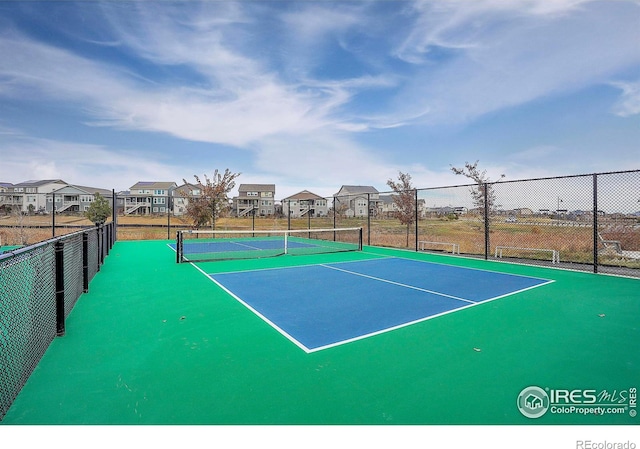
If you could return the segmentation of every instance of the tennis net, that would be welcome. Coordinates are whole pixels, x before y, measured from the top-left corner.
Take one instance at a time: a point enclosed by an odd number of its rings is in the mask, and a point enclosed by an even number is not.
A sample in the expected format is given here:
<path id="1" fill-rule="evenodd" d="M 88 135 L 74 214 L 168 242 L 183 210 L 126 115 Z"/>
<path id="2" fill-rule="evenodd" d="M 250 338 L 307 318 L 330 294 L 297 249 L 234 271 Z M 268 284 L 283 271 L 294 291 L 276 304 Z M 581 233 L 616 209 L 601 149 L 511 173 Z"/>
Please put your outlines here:
<path id="1" fill-rule="evenodd" d="M 273 257 L 284 255 L 305 255 L 362 250 L 362 228 L 305 229 L 301 230 L 257 230 L 249 231 L 181 230 L 177 232 L 176 241 L 177 263 Z"/>

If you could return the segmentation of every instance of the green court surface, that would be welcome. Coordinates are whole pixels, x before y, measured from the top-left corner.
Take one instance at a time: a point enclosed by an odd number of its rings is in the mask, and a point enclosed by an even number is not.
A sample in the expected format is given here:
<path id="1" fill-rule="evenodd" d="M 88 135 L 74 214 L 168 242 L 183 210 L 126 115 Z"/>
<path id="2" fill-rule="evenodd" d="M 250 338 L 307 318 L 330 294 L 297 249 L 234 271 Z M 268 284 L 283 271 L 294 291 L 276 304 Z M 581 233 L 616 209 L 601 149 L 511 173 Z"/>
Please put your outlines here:
<path id="1" fill-rule="evenodd" d="M 65 336 L 55 339 L 0 424 L 366 424 L 435 424 L 600 425 L 640 423 L 632 399 L 640 383 L 640 280 L 635 279 L 365 246 L 363 252 L 207 263 L 198 265 L 207 273 L 395 256 L 548 279 L 553 283 L 384 333 L 312 353 L 305 353 L 192 265 L 177 263 L 167 241 L 116 242 L 86 294 L 82 295 L 68 319 Z M 549 396 L 549 410 L 538 418 L 525 417 L 518 406 L 521 393 L 534 385 Z M 269 288 L 264 295 L 278 295 L 278 288 Z M 592 405 L 605 405 L 601 411 Z"/>

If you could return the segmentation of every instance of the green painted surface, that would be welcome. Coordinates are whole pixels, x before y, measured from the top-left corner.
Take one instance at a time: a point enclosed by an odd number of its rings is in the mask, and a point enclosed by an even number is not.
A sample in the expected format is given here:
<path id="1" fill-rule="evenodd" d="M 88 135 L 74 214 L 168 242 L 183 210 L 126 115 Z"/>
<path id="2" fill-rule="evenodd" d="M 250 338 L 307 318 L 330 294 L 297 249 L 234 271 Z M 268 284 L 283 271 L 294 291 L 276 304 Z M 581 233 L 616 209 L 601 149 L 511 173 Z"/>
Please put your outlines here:
<path id="1" fill-rule="evenodd" d="M 366 247 L 364 252 L 314 256 L 287 256 L 270 259 L 200 264 L 206 272 L 285 266 L 392 255 L 554 279 L 552 284 L 355 342 L 307 355 L 189 264 L 178 264 L 166 241 L 117 242 L 97 275 L 68 318 L 66 335 L 54 341 L 1 424 L 597 424 L 638 424 L 640 419 L 627 412 L 615 415 L 546 414 L 537 420 L 524 417 L 515 404 L 524 387 L 533 385 L 551 389 L 588 389 L 629 394 L 629 388 L 640 388 L 640 280 L 486 261 Z"/>

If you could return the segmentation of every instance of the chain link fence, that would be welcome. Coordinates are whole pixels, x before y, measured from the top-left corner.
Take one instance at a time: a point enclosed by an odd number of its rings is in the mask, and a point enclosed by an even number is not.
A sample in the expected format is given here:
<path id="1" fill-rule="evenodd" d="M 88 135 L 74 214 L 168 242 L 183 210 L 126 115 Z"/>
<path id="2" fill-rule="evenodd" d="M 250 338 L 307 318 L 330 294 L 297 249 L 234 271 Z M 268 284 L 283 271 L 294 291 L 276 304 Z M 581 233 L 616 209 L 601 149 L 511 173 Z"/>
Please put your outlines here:
<path id="1" fill-rule="evenodd" d="M 640 276 L 640 171 L 621 172 L 500 182 L 428 189 L 416 190 L 418 220 L 415 249 L 419 251 L 449 251 L 465 255 L 582 270 L 634 276 Z"/>
<path id="2" fill-rule="evenodd" d="M 335 196 L 327 200 L 331 205 L 328 216 L 333 219 L 330 225 L 334 227 L 363 227 L 364 243 L 368 245 L 408 249 L 416 251 L 446 253 L 464 256 L 640 277 L 640 170 L 626 171 L 416 189 L 406 192 L 379 192 L 362 185 L 361 192 Z M 326 218 L 310 219 L 308 223 L 298 223 L 302 226 L 315 227 L 321 224 L 326 226 Z"/>
<path id="3" fill-rule="evenodd" d="M 116 238 L 114 222 L 52 239 L 36 244 L 0 254 L 0 421 L 4 416 L 55 337 L 65 334 L 65 321 L 82 293 L 87 292 L 90 282 L 98 271 Z"/>

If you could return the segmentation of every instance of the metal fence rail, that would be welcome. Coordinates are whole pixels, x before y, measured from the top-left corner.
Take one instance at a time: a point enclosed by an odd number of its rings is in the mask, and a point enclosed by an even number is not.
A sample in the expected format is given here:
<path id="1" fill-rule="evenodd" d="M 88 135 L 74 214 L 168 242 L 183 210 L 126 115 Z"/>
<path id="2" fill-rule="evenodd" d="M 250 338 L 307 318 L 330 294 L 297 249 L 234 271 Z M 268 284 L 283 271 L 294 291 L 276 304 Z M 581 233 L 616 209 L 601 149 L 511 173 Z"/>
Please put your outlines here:
<path id="1" fill-rule="evenodd" d="M 115 241 L 115 224 L 112 223 L 51 239 L 37 244 L 0 254 L 0 421 L 3 418 L 54 338 L 65 334 L 65 321 L 82 293 L 87 292 L 90 281 L 94 277 Z"/>

